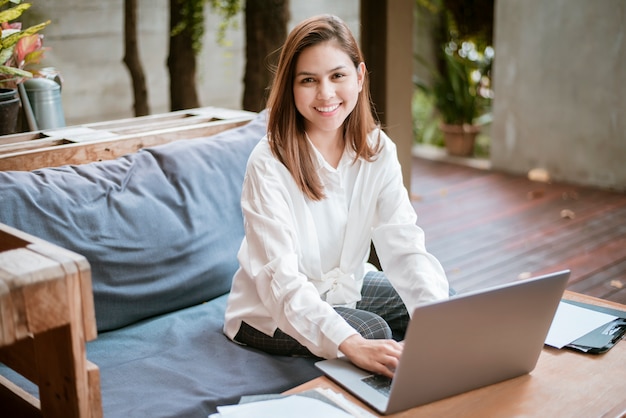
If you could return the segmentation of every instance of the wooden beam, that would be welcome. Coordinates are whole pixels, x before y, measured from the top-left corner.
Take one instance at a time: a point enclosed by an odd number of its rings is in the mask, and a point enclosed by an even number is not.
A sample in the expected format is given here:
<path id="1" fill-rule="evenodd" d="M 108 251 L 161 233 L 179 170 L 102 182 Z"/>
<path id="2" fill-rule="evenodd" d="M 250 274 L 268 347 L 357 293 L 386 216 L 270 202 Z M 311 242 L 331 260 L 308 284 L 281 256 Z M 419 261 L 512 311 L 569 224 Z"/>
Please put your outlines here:
<path id="1" fill-rule="evenodd" d="M 413 92 L 412 76 L 413 72 L 413 36 L 412 32 L 414 13 L 414 0 L 361 0 L 361 45 L 370 75 L 372 97 L 379 117 L 385 130 L 397 146 L 399 159 L 402 166 L 405 187 L 410 191 L 411 167 L 411 151 L 414 140 L 413 136 L 411 104 Z"/>

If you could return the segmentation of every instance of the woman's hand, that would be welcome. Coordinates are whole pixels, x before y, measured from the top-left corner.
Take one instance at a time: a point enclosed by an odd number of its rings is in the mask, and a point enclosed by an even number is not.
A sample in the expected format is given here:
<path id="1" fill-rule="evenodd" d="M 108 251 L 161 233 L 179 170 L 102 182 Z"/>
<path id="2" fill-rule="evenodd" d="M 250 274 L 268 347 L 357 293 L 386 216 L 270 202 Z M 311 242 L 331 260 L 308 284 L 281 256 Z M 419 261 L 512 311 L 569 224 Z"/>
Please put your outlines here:
<path id="1" fill-rule="evenodd" d="M 399 361 L 403 348 L 403 344 L 391 339 L 366 339 L 359 334 L 355 334 L 342 342 L 339 346 L 339 350 L 354 364 L 366 370 L 392 378 Z"/>

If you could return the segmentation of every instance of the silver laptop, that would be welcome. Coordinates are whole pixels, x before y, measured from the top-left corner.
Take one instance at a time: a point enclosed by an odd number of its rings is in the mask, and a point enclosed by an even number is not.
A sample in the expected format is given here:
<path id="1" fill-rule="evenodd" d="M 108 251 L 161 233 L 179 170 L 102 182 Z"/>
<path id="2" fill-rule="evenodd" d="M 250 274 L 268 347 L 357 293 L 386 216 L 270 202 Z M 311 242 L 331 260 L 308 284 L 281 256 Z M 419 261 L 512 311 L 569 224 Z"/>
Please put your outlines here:
<path id="1" fill-rule="evenodd" d="M 542 276 L 454 296 L 447 300 L 426 304 L 415 309 L 405 337 L 403 352 L 393 380 L 360 369 L 344 358 L 325 360 L 315 363 L 325 374 L 364 402 L 383 414 L 390 414 L 529 373 L 534 369 L 571 272 L 566 270 Z"/>

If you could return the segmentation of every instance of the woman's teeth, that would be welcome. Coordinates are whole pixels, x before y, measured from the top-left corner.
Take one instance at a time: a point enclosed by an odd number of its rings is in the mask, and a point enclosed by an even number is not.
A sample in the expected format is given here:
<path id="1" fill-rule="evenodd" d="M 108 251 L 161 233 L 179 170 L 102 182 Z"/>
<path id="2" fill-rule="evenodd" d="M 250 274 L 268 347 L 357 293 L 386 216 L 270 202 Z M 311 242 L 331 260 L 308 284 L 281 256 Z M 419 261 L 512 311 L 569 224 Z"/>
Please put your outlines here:
<path id="1" fill-rule="evenodd" d="M 325 107 L 316 107 L 316 110 L 320 112 L 325 113 L 331 112 L 338 108 L 339 107 L 338 103 L 337 105 Z"/>

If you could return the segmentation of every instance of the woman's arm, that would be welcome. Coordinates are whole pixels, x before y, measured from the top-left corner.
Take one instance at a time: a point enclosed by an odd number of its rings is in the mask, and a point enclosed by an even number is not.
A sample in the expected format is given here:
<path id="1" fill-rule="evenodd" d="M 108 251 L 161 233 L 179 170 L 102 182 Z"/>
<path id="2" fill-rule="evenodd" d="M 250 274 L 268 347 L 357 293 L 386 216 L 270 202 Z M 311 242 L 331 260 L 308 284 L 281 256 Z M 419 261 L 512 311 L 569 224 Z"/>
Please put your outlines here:
<path id="1" fill-rule="evenodd" d="M 257 159 L 251 158 L 244 183 L 242 195 L 242 206 L 245 222 L 247 252 L 240 260 L 242 267 L 253 282 L 262 303 L 280 329 L 300 342 L 316 355 L 329 358 L 338 356 L 338 344 L 356 332 L 330 305 L 322 300 L 316 288 L 300 270 L 299 261 L 303 251 L 316 251 L 309 239 L 313 233 L 307 234 L 305 200 L 282 165 L 266 154 Z"/>
<path id="2" fill-rule="evenodd" d="M 417 225 L 417 215 L 402 180 L 401 168 L 396 155 L 395 146 L 387 147 L 392 141 L 388 141 L 380 161 L 384 179 L 377 202 L 377 222 L 372 235 L 379 259 L 383 270 L 402 298 L 410 314 L 419 303 L 448 298 L 448 283 L 445 272 L 439 261 L 426 250 L 424 231 Z"/>

